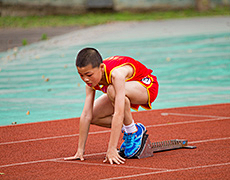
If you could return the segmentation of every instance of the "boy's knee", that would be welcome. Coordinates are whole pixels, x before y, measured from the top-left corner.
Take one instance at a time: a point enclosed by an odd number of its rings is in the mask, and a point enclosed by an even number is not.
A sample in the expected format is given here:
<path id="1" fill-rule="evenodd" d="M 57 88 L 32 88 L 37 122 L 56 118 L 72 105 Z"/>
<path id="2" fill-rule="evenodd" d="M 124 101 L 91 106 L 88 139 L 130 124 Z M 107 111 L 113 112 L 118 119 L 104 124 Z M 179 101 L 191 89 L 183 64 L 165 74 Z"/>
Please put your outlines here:
<path id="1" fill-rule="evenodd" d="M 92 120 L 91 120 L 90 124 L 97 125 L 97 120 L 100 119 L 96 116 L 93 116 Z"/>
<path id="2" fill-rule="evenodd" d="M 111 102 L 114 102 L 115 100 L 115 89 L 113 85 L 109 85 L 107 89 L 107 94 Z"/>
<path id="3" fill-rule="evenodd" d="M 115 89 L 113 85 L 109 85 L 107 89 L 107 94 L 111 102 L 114 104 L 115 100 Z M 130 105 L 130 100 L 126 95 L 125 98 L 125 104 Z"/>
<path id="4" fill-rule="evenodd" d="M 125 103 L 126 107 L 129 107 L 130 108 L 131 103 L 129 98 L 126 96 L 125 97 Z"/>

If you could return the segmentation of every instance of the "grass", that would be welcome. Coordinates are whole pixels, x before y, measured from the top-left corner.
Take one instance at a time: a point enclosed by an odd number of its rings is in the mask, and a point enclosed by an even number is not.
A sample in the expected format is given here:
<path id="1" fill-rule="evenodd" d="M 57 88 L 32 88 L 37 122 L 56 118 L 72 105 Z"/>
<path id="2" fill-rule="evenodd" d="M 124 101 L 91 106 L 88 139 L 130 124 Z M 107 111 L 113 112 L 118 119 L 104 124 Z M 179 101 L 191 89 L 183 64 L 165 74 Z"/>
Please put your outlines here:
<path id="1" fill-rule="evenodd" d="M 73 26 L 79 26 L 84 27 L 113 22 L 118 21 L 132 21 L 155 20 L 159 20 L 179 18 L 203 17 L 210 16 L 230 15 L 230 7 L 218 7 L 218 8 L 203 12 L 197 12 L 196 10 L 192 9 L 173 11 L 157 11 L 142 13 L 121 12 L 113 13 L 89 13 L 80 15 L 64 16 L 66 15 L 48 16 L 38 16 L 16 17 L 7 16 L 5 17 L 0 17 L 0 28 L 27 28 L 46 27 L 50 27 Z"/>
<path id="2" fill-rule="evenodd" d="M 22 45 L 25 46 L 28 44 L 27 39 L 23 39 L 22 41 Z"/>
<path id="3" fill-rule="evenodd" d="M 43 33 L 41 37 L 41 40 L 47 40 L 48 39 L 47 34 Z"/>

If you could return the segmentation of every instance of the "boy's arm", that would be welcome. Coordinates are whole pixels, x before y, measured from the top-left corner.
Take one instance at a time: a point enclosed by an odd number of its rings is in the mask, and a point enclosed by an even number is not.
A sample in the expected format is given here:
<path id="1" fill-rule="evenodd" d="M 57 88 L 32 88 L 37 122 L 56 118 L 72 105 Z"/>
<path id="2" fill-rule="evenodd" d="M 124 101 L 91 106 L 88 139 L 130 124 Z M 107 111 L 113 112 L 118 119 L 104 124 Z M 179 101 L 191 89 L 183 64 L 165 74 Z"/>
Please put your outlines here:
<path id="1" fill-rule="evenodd" d="M 121 130 L 124 119 L 125 99 L 125 84 L 126 72 L 123 71 L 125 70 L 119 69 L 116 70 L 115 69 L 112 75 L 112 83 L 115 89 L 115 96 L 114 109 L 114 113 L 112 121 L 111 132 L 109 144 L 105 162 L 108 160 L 111 163 L 109 164 L 113 164 L 113 162 L 118 163 L 116 164 L 124 163 L 125 159 L 121 158 L 117 151 L 117 146 L 120 135 Z"/>
<path id="2" fill-rule="evenodd" d="M 85 145 L 88 134 L 90 123 L 92 119 L 93 113 L 93 106 L 95 94 L 95 90 L 86 85 L 86 96 L 85 103 L 82 114 L 81 115 L 80 119 L 79 134 L 79 138 L 78 149 L 83 150 L 84 152 L 85 146 Z"/>
<path id="3" fill-rule="evenodd" d="M 79 135 L 78 148 L 77 152 L 74 157 L 65 158 L 65 160 L 72 160 L 77 159 L 84 160 L 83 156 L 85 148 L 85 146 L 87 138 L 90 125 L 90 123 L 92 119 L 93 110 L 93 106 L 95 94 L 95 90 L 86 85 L 86 95 L 85 104 L 80 118 L 79 129 Z"/>

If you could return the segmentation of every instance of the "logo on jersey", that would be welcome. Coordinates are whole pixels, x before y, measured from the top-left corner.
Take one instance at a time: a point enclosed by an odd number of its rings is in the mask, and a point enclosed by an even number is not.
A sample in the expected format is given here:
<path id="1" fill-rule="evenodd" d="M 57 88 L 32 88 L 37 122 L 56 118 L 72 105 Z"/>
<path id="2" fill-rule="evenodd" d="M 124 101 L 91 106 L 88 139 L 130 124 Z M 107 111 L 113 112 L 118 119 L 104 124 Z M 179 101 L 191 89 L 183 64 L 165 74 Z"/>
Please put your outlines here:
<path id="1" fill-rule="evenodd" d="M 141 80 L 141 81 L 146 84 L 149 85 L 151 83 L 151 79 L 147 77 L 146 77 Z"/>

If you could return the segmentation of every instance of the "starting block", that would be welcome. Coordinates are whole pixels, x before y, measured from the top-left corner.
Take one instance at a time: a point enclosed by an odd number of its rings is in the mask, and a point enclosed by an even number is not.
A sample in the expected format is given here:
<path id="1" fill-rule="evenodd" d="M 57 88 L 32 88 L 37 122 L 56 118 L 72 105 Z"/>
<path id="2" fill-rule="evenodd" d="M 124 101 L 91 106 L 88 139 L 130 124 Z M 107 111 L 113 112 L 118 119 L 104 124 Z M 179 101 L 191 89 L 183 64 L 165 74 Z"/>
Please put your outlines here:
<path id="1" fill-rule="evenodd" d="M 158 142 L 151 143 L 149 136 L 146 131 L 143 136 L 140 150 L 132 157 L 130 158 L 135 158 L 140 159 L 150 157 L 154 156 L 153 155 L 153 153 L 172 150 L 179 149 L 183 149 L 181 148 L 188 149 L 194 149 L 197 147 L 195 146 L 188 146 L 188 141 L 186 140 L 180 140 L 176 139 L 174 140 L 170 140 Z M 124 158 L 126 158 L 123 151 L 119 151 L 120 156 L 121 156 Z"/>

